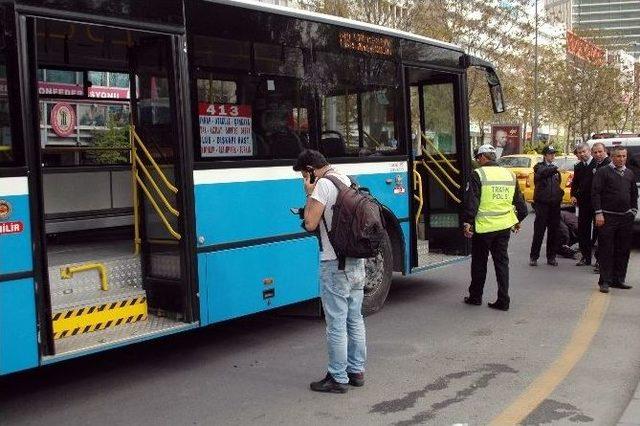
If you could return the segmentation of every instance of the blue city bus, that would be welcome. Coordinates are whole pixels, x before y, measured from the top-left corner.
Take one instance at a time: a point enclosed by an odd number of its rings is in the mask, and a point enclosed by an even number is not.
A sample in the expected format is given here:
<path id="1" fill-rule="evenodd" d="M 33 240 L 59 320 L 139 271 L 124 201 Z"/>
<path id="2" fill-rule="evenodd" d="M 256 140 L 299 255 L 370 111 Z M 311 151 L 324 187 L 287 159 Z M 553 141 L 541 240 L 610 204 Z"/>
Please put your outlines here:
<path id="1" fill-rule="evenodd" d="M 301 177 L 292 170 L 293 161 L 305 147 L 322 151 L 334 166 L 376 197 L 384 207 L 388 233 L 378 257 L 367 260 L 365 314 L 382 308 L 394 273 L 410 274 L 464 259 L 470 246 L 460 233 L 460 202 L 471 168 L 466 70 L 472 66 L 485 71 L 495 112 L 504 110 L 500 83 L 491 64 L 449 44 L 403 32 L 339 18 L 244 0 L 124 0 L 118 1 L 18 0 L 0 2 L 0 351 L 0 376 L 11 373 L 301 302 L 318 300 L 319 245 L 316 236 L 304 231 L 294 210 L 305 203 Z"/>

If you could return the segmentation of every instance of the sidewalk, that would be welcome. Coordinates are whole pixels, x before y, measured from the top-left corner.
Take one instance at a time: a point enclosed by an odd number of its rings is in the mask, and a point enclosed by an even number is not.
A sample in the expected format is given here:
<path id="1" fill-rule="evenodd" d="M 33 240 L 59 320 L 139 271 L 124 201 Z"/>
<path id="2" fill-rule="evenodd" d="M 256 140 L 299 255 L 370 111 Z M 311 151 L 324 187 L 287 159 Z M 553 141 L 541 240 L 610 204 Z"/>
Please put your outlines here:
<path id="1" fill-rule="evenodd" d="M 619 426 L 640 426 L 640 383 L 635 391 L 633 396 L 623 414 L 617 424 Z"/>

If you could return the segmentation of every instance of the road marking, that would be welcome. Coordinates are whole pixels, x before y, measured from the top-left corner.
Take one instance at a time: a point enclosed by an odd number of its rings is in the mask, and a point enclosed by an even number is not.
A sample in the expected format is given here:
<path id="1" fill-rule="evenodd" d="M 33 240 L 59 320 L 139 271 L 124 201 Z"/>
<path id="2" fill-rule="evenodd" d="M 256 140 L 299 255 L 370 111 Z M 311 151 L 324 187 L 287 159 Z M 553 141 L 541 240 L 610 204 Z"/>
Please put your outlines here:
<path id="1" fill-rule="evenodd" d="M 596 290 L 591 296 L 579 322 L 576 327 L 569 342 L 561 354 L 546 371 L 535 380 L 517 399 L 490 423 L 492 426 L 520 424 L 538 405 L 544 401 L 569 374 L 587 350 L 594 336 L 599 328 L 610 301 L 610 296 L 603 294 Z"/>

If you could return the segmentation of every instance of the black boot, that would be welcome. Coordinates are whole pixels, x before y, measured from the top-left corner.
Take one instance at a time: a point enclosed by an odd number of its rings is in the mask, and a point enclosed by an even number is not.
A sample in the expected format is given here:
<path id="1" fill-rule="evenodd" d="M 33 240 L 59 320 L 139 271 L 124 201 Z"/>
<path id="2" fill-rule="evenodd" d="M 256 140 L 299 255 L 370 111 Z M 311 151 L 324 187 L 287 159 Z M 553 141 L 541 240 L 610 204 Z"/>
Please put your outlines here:
<path id="1" fill-rule="evenodd" d="M 348 385 L 340 383 L 335 380 L 330 373 L 327 373 L 324 379 L 310 384 L 310 389 L 317 392 L 338 393 L 346 393 L 348 390 Z"/>

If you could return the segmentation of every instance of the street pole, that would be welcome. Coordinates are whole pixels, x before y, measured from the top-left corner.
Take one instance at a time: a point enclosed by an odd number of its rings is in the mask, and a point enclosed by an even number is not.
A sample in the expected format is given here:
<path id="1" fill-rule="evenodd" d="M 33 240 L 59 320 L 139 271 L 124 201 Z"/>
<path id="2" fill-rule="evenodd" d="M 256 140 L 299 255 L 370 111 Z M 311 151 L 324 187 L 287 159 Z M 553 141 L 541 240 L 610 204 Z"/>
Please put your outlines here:
<path id="1" fill-rule="evenodd" d="M 538 131 L 538 0 L 534 0 L 535 2 L 535 27 L 534 32 L 535 36 L 534 55 L 534 106 L 532 128 L 532 144 L 536 143 Z"/>

